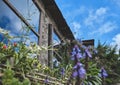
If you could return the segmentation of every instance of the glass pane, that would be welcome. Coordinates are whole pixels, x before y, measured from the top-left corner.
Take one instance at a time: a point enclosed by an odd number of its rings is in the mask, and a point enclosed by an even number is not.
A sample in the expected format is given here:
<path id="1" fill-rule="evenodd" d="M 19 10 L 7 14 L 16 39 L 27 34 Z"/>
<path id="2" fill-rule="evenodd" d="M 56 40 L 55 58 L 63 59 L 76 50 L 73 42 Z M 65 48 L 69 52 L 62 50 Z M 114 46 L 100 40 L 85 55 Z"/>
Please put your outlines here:
<path id="1" fill-rule="evenodd" d="M 20 12 L 23 16 L 31 25 L 32 26 L 34 27 L 36 32 L 38 32 L 39 20 L 39 11 L 32 1 L 33 0 L 9 0 L 12 5 Z"/>
<path id="2" fill-rule="evenodd" d="M 14 14 L 16 13 L 13 13 L 9 7 L 1 0 L 0 1 L 0 13 L 1 11 L 0 16 L 0 27 L 9 31 L 10 31 L 10 34 L 17 35 L 18 35 L 22 32 L 20 31 L 22 27 L 21 23 L 22 23 L 19 18 Z"/>
<path id="3" fill-rule="evenodd" d="M 35 35 L 34 34 L 32 31 L 29 31 L 28 35 L 24 35 L 18 36 L 11 41 L 14 42 L 23 42 L 27 45 L 29 45 L 31 43 L 36 43 L 37 45 L 38 41 L 38 37 Z"/>
<path id="4" fill-rule="evenodd" d="M 60 44 L 60 40 L 56 34 L 54 32 L 53 35 L 53 44 L 55 45 Z"/>
<path id="5" fill-rule="evenodd" d="M 16 37 L 11 41 L 15 42 L 13 41 L 26 41 L 26 44 L 30 44 L 28 43 L 33 42 L 37 43 L 38 42 L 38 38 L 37 37 L 34 33 L 30 31 L 31 30 L 26 27 L 26 26 L 15 14 L 2 0 L 0 0 L 0 13 L 1 11 L 0 16 L 0 28 L 7 30 L 10 32 L 10 35 Z M 4 40 L 5 44 L 6 43 L 8 42 L 7 38 L 6 40 L 4 36 L 1 32 L 0 34 L 0 42 Z"/>

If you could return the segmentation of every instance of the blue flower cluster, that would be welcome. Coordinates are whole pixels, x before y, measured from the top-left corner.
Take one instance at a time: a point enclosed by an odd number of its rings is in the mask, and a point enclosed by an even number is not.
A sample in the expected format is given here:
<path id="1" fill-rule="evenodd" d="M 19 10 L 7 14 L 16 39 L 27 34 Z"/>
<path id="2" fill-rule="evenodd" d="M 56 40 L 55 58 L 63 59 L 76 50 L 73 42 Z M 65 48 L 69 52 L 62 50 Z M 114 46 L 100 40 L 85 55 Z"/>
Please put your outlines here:
<path id="1" fill-rule="evenodd" d="M 84 52 L 83 54 L 77 45 L 76 44 L 72 50 L 71 55 L 71 60 L 78 60 L 78 59 L 87 57 L 92 58 L 92 56 L 90 52 L 90 46 L 86 47 L 87 46 L 82 45 L 83 50 L 84 48 Z"/>
<path id="2" fill-rule="evenodd" d="M 81 45 L 82 51 L 79 49 L 78 45 L 75 45 L 73 49 L 72 48 L 71 56 L 71 60 L 74 60 L 75 64 L 75 66 L 73 68 L 72 77 L 74 78 L 78 77 L 76 78 L 84 79 L 86 76 L 86 72 L 87 68 L 85 70 L 83 65 L 80 61 L 80 59 L 84 58 L 89 59 L 87 58 L 92 58 L 91 51 L 91 46 L 85 47 L 87 46 Z M 106 78 L 108 75 L 105 69 L 104 68 L 103 66 L 100 70 L 99 76 L 102 78 Z M 95 49 L 93 49 L 93 54 L 97 55 L 96 54 L 99 52 Z M 87 63 L 86 65 L 87 61 L 86 60 L 85 66 L 87 67 Z M 82 84 L 84 83 L 82 82 L 81 82 Z"/>
<path id="3" fill-rule="evenodd" d="M 45 85 L 49 85 L 49 80 L 47 76 L 44 81 L 44 83 Z"/>
<path id="4" fill-rule="evenodd" d="M 74 60 L 75 62 L 75 66 L 73 67 L 73 71 L 72 76 L 73 78 L 77 77 L 81 78 L 85 78 L 86 72 L 86 70 L 84 68 L 82 63 L 80 63 L 79 59 L 83 58 L 84 56 L 82 54 L 80 49 L 79 49 L 78 45 L 75 45 L 73 49 L 72 48 L 71 56 L 71 60 Z"/>
<path id="5" fill-rule="evenodd" d="M 60 69 L 60 74 L 63 76 L 65 73 L 65 69 L 63 68 Z"/>
<path id="6" fill-rule="evenodd" d="M 108 75 L 105 69 L 103 68 L 105 67 L 101 67 L 100 72 L 98 75 L 102 78 L 106 78 Z"/>
<path id="7" fill-rule="evenodd" d="M 85 78 L 86 72 L 86 71 L 83 67 L 82 63 L 78 62 L 73 68 L 73 71 L 74 69 L 72 76 L 74 77 L 72 78 L 79 76 L 79 78 Z"/>
<path id="8" fill-rule="evenodd" d="M 85 57 L 89 56 L 87 57 L 92 58 L 92 56 L 89 50 L 90 48 L 90 46 L 89 46 L 85 48 L 85 51 L 83 55 Z"/>

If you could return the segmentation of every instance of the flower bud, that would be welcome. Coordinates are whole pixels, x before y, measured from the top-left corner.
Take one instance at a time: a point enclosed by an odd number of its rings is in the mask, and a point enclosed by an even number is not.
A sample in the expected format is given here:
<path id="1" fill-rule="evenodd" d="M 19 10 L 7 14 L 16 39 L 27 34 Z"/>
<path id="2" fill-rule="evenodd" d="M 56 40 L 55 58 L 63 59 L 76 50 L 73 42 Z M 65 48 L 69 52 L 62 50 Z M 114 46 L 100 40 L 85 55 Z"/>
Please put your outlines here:
<path id="1" fill-rule="evenodd" d="M 17 45 L 17 43 L 12 44 L 14 45 L 15 48 Z"/>
<path id="2" fill-rule="evenodd" d="M 3 45 L 3 49 L 7 49 L 7 46 L 5 45 Z"/>

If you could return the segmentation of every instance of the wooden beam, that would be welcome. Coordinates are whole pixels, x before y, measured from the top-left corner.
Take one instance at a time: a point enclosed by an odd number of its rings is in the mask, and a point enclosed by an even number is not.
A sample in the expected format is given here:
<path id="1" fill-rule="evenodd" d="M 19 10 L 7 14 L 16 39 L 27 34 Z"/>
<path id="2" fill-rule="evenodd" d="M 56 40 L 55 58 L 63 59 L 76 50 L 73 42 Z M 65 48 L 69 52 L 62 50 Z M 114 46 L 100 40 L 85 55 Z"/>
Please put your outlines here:
<path id="1" fill-rule="evenodd" d="M 62 59 L 62 57 L 57 53 L 59 52 L 53 51 L 55 54 L 58 61 L 61 61 Z"/>
<path id="2" fill-rule="evenodd" d="M 94 46 L 94 39 L 90 39 L 92 40 L 85 40 L 81 41 L 83 42 L 83 45 L 87 46 L 92 45 L 90 46 Z"/>
<path id="3" fill-rule="evenodd" d="M 48 20 L 52 22 L 51 23 L 53 26 L 54 31 L 58 36 L 61 41 L 65 42 L 65 39 L 64 38 L 59 31 L 57 26 L 51 15 L 47 9 L 46 11 L 44 4 L 43 6 L 42 0 L 32 0 L 33 2 L 39 10 L 40 11 L 46 15 L 50 17 L 48 18 L 51 20 Z"/>
<path id="4" fill-rule="evenodd" d="M 43 9 L 45 9 L 43 4 L 41 0 L 32 0 L 34 4 L 35 4 L 39 11 L 43 11 L 41 12 L 45 13 L 45 10 Z"/>
<path id="5" fill-rule="evenodd" d="M 52 24 L 48 24 L 48 45 L 50 48 L 49 49 L 51 50 L 48 50 L 48 66 L 51 68 L 53 68 L 53 63 L 52 59 L 53 55 L 53 31 Z"/>
<path id="6" fill-rule="evenodd" d="M 39 29 L 38 34 L 39 32 L 40 36 L 38 39 L 38 45 L 41 46 L 42 46 L 42 35 L 44 22 L 44 14 L 41 10 L 39 17 L 40 15 L 39 20 Z"/>

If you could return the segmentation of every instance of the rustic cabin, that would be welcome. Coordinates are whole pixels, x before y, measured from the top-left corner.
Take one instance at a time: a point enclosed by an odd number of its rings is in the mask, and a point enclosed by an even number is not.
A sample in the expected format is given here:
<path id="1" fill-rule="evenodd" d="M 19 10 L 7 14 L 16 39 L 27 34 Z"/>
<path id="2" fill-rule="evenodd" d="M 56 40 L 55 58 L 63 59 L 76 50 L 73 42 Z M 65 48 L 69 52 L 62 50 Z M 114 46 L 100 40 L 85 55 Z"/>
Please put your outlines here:
<path id="1" fill-rule="evenodd" d="M 31 2 L 35 7 L 36 5 L 36 9 L 39 13 L 39 15 L 37 17 L 35 16 L 31 18 L 39 18 L 37 23 L 39 23 L 38 26 L 37 33 L 35 29 L 28 21 L 21 12 L 21 11 L 17 9 L 19 8 L 15 6 L 18 4 L 16 4 L 11 1 L 7 0 L 3 0 L 6 5 L 11 9 L 8 10 L 12 10 L 17 17 L 27 26 L 29 27 L 29 28 L 37 38 L 35 39 L 38 39 L 38 44 L 41 46 L 48 46 L 53 45 L 53 33 L 59 38 L 60 42 L 64 43 L 66 39 L 73 40 L 75 39 L 70 29 L 61 12 L 56 4 L 54 0 L 32 0 L 32 2 Z M 47 65 L 48 63 L 51 67 L 51 63 L 48 61 L 52 61 L 52 50 L 49 51 L 45 53 L 40 55 L 39 58 L 40 62 Z M 22 2 L 21 5 L 22 7 Z"/>

